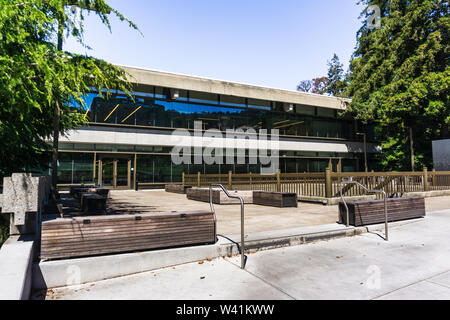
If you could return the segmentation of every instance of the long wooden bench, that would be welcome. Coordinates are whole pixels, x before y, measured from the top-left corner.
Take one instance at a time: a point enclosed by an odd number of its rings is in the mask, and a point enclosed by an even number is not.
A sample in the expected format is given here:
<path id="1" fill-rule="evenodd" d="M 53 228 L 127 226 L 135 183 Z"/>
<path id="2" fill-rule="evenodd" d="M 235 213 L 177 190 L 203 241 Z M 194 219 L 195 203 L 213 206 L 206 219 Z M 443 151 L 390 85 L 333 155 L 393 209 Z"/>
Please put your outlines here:
<path id="1" fill-rule="evenodd" d="M 179 185 L 174 185 L 168 184 L 170 185 L 165 185 L 165 191 L 167 192 L 181 194 L 186 194 L 188 189 L 191 189 L 192 187 L 193 186 Z"/>
<path id="2" fill-rule="evenodd" d="M 43 222 L 42 227 L 41 250 L 40 258 L 44 260 L 79 257 L 165 248 L 215 243 L 215 221 L 213 213 L 205 211 L 196 211 L 181 213 L 162 213 L 134 215 L 83 217 L 68 219 L 59 219 Z"/>
<path id="3" fill-rule="evenodd" d="M 349 211 L 349 224 L 355 226 L 364 226 L 372 224 L 385 223 L 384 200 L 380 200 L 359 201 L 347 202 Z M 425 208 L 425 202 L 424 198 L 393 198 L 387 200 L 388 218 L 389 222 L 411 219 L 425 217 L 426 213 Z M 347 214 L 343 201 L 339 205 L 339 222 L 347 225 Z"/>
<path id="4" fill-rule="evenodd" d="M 188 199 L 197 201 L 208 202 L 209 204 L 210 198 L 210 192 L 209 188 L 192 188 L 187 190 L 186 194 Z M 227 197 L 227 195 L 220 189 L 212 189 L 212 199 L 214 204 L 223 205 L 236 204 L 240 204 L 240 200 Z M 245 204 L 253 204 L 253 191 L 229 191 L 231 195 L 238 196 L 242 197 Z"/>
<path id="5" fill-rule="evenodd" d="M 269 192 L 263 191 L 253 191 L 253 203 L 257 205 L 271 206 L 283 208 L 288 207 L 298 207 L 298 197 L 296 193 Z"/>

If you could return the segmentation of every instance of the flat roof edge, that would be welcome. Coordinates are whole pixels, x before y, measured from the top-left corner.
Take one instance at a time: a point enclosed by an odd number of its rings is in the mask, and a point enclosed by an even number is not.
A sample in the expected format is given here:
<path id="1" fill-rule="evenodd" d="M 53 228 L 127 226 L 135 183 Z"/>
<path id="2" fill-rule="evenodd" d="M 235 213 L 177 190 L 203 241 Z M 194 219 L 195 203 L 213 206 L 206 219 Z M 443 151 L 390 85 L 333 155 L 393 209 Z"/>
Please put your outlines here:
<path id="1" fill-rule="evenodd" d="M 351 99 L 327 96 L 286 90 L 239 83 L 178 74 L 162 71 L 149 70 L 142 68 L 117 65 L 123 69 L 133 77 L 128 80 L 139 85 L 147 85 L 158 86 L 217 94 L 243 97 L 264 100 L 306 105 L 341 110 L 346 110 L 347 103 L 351 103 Z"/>

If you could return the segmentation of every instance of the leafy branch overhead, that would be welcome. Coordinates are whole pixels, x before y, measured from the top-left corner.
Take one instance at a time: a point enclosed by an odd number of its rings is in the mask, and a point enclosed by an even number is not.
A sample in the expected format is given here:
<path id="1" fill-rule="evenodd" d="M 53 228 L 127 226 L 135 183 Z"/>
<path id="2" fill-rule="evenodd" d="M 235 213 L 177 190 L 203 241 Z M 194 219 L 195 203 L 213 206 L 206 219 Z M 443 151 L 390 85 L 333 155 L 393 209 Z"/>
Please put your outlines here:
<path id="1" fill-rule="evenodd" d="M 121 69 L 104 61 L 90 57 L 57 50 L 57 35 L 59 30 L 64 30 L 66 36 L 75 37 L 79 43 L 87 47 L 83 39 L 84 31 L 83 25 L 86 15 L 96 14 L 107 28 L 111 29 L 110 18 L 115 17 L 128 23 L 130 27 L 137 30 L 136 25 L 110 6 L 103 0 L 25 0 L 21 1 L 7 0 L 0 0 L 0 150 L 9 150 L 0 154 L 0 176 L 16 171 L 29 170 L 38 166 L 44 166 L 47 160 L 48 145 L 46 141 L 51 137 L 53 117 L 56 99 L 62 104 L 61 133 L 86 122 L 86 110 L 70 108 L 76 100 L 80 105 L 84 104 L 83 96 L 92 88 L 96 88 L 109 94 L 110 90 L 119 90 L 129 93 L 131 86 L 127 80 L 128 75 Z"/>

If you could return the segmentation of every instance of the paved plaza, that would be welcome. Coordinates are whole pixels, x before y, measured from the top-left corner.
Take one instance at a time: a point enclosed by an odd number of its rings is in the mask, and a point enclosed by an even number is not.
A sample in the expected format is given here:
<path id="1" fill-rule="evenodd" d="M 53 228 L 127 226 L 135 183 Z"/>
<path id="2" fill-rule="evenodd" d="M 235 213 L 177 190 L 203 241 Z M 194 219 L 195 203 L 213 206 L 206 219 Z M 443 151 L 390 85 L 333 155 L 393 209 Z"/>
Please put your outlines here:
<path id="1" fill-rule="evenodd" d="M 247 299 L 251 300 L 272 299 L 281 300 L 302 299 L 450 299 L 450 244 L 448 237 L 450 230 L 450 209 L 431 213 L 424 219 L 416 220 L 390 229 L 390 242 L 385 242 L 379 233 L 368 233 L 358 236 L 278 249 L 263 251 L 249 255 L 246 270 L 239 269 L 239 257 L 203 261 L 79 286 L 49 290 L 46 294 L 46 299 L 105 299 L 167 299 L 172 300 L 195 299 Z M 430 206 L 438 205 L 434 202 Z"/>

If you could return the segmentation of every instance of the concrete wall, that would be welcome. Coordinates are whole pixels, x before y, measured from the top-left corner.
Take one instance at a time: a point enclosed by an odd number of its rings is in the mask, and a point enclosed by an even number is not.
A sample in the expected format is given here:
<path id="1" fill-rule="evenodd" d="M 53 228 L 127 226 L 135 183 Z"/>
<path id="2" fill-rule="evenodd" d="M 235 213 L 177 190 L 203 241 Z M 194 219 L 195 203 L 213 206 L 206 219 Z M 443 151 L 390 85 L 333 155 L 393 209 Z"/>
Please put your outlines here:
<path id="1" fill-rule="evenodd" d="M 27 300 L 30 296 L 32 284 L 32 268 L 34 243 L 33 238 L 29 238 L 22 236 L 13 236 L 6 241 L 1 248 L 0 253 L 0 300 Z"/>
<path id="2" fill-rule="evenodd" d="M 450 139 L 445 139 L 447 140 L 443 140 L 433 141 L 433 150 L 434 168 L 438 171 L 450 171 Z"/>
<path id="3" fill-rule="evenodd" d="M 97 126 L 89 126 L 68 132 L 66 136 L 60 138 L 60 142 L 75 143 L 102 144 L 113 144 L 145 146 L 164 146 L 171 147 L 179 143 L 179 139 L 171 135 L 171 131 L 159 131 L 150 129 L 109 127 Z M 285 139 L 281 138 L 279 144 L 279 151 L 290 151 L 295 150 L 309 152 L 331 152 L 342 153 L 355 152 L 364 153 L 364 143 L 334 140 L 318 139 Z M 380 146 L 368 143 L 368 152 L 374 153 L 381 152 Z M 223 147 L 225 139 L 216 138 L 210 147 Z M 190 140 L 192 147 L 201 146 L 202 138 L 195 137 Z M 246 143 L 250 143 L 244 139 L 238 139 L 236 145 L 246 149 Z"/>
<path id="4" fill-rule="evenodd" d="M 130 81 L 141 86 L 158 86 L 179 89 L 197 91 L 216 94 L 226 95 L 250 98 L 281 102 L 294 104 L 298 104 L 335 109 L 343 111 L 351 100 L 347 99 L 299 92 L 237 83 L 183 75 L 165 72 L 155 71 L 132 67 L 121 66 L 131 75 Z"/>

